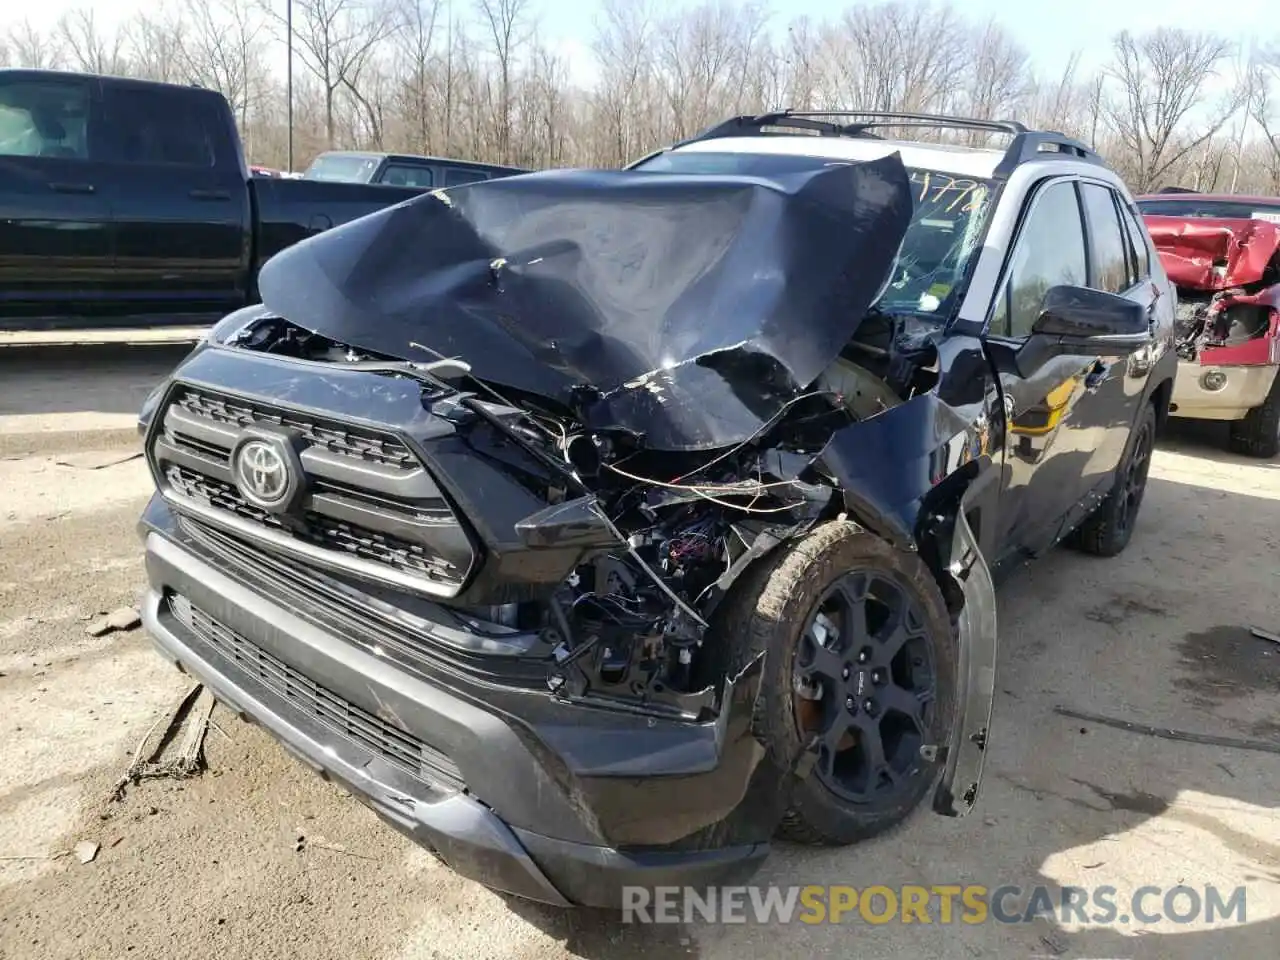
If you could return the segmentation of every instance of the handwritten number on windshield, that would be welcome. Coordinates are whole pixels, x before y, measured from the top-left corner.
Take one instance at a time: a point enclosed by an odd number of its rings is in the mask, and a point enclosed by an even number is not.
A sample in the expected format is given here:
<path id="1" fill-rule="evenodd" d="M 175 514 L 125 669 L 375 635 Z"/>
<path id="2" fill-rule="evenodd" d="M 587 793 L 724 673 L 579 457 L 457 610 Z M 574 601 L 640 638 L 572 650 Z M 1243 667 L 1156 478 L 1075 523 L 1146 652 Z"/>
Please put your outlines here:
<path id="1" fill-rule="evenodd" d="M 958 210 L 963 213 L 971 212 L 981 204 L 985 197 L 985 186 L 972 179 L 961 179 L 928 171 L 917 171 L 912 173 L 911 179 L 920 186 L 917 203 L 922 204 L 928 202 L 941 207 L 945 202 L 944 210 L 949 213 Z"/>

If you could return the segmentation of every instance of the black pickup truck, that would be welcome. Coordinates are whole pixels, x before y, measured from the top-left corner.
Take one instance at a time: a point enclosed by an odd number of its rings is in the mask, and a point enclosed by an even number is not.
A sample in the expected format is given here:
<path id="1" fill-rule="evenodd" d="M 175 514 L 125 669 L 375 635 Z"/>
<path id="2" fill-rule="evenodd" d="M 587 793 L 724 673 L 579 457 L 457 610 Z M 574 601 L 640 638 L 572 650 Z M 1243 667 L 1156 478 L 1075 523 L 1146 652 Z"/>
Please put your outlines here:
<path id="1" fill-rule="evenodd" d="M 0 71 L 0 331 L 24 331 L 206 325 L 256 299 L 257 270 L 272 254 L 308 236 L 421 193 L 418 187 L 250 177 L 230 105 L 219 92 L 129 79 L 43 71 L 5 70 Z"/>

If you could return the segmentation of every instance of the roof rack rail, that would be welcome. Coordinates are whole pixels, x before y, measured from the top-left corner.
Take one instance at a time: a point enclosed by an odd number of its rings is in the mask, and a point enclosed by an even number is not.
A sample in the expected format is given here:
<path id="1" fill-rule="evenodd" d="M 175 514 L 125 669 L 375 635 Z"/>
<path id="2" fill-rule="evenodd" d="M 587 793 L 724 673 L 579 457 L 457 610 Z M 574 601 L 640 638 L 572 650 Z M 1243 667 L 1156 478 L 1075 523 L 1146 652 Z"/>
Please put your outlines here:
<path id="1" fill-rule="evenodd" d="M 1031 160 L 1058 157 L 1103 165 L 1103 159 L 1088 146 L 1059 132 L 1031 130 L 1017 121 L 976 119 L 925 113 L 839 110 L 833 111 L 784 111 L 732 117 L 673 145 L 678 147 L 695 142 L 727 137 L 771 135 L 769 128 L 807 130 L 822 136 L 877 137 L 873 130 L 882 127 L 914 127 L 963 130 L 1005 134 L 1013 138 L 993 175 L 997 179 L 1007 178 L 1018 166 Z M 823 118 L 856 118 L 846 124 Z"/>

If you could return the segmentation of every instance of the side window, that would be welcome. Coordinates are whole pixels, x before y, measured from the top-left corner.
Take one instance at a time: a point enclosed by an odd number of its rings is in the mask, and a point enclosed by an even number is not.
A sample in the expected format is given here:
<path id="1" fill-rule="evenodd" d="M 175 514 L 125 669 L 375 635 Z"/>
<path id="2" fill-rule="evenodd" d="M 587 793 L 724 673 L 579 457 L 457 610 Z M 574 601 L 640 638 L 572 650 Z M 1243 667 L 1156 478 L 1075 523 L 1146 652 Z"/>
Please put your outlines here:
<path id="1" fill-rule="evenodd" d="M 1091 240 L 1092 266 L 1090 286 L 1101 291 L 1119 294 L 1129 289 L 1132 285 L 1126 249 L 1127 240 L 1119 221 L 1112 190 L 1096 184 L 1081 183 L 1081 192 Z"/>
<path id="2" fill-rule="evenodd" d="M 433 186 L 432 170 L 428 167 L 388 164 L 381 179 L 381 183 L 390 185 L 428 188 Z"/>
<path id="3" fill-rule="evenodd" d="M 992 333 L 1015 338 L 1026 337 L 1040 311 L 1045 293 L 1055 285 L 1085 285 L 1087 273 L 1085 240 L 1075 188 L 1072 182 L 1056 182 L 1042 189 L 1033 199 L 1030 213 L 1017 237 L 1010 270 L 991 324 Z"/>
<path id="4" fill-rule="evenodd" d="M 111 124 L 116 140 L 118 159 L 124 163 L 154 165 L 174 165 L 207 168 L 215 165 L 215 151 L 211 131 L 215 127 L 204 109 L 195 109 L 189 100 L 168 91 L 138 87 L 117 87 L 110 90 Z"/>
<path id="5" fill-rule="evenodd" d="M 72 81 L 19 80 L 0 84 L 0 155 L 15 156 L 90 159 L 89 138 L 90 95 L 88 85 Z"/>
<path id="6" fill-rule="evenodd" d="M 1150 253 L 1146 232 L 1132 210 L 1121 198 L 1116 197 L 1132 244 L 1132 252 L 1135 258 L 1135 272 L 1134 279 L 1135 283 L 1150 277 L 1151 273 L 1150 264 Z"/>
<path id="7" fill-rule="evenodd" d="M 445 168 L 444 173 L 445 186 L 450 187 L 484 180 L 489 178 L 483 173 L 478 171 L 459 168 Z"/>

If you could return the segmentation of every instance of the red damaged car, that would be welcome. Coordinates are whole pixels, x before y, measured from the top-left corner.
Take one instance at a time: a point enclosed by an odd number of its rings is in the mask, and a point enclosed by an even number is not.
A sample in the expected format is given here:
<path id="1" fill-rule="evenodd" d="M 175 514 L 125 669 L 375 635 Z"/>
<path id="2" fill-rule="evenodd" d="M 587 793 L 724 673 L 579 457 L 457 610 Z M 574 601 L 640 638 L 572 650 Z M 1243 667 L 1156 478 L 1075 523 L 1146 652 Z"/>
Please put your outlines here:
<path id="1" fill-rule="evenodd" d="M 1280 199 L 1181 193 L 1140 197 L 1136 199 L 1169 279 L 1176 285 L 1179 368 L 1169 413 L 1182 417 L 1231 421 L 1230 444 L 1234 451 L 1268 459 L 1280 453 L 1280 281 Z"/>

